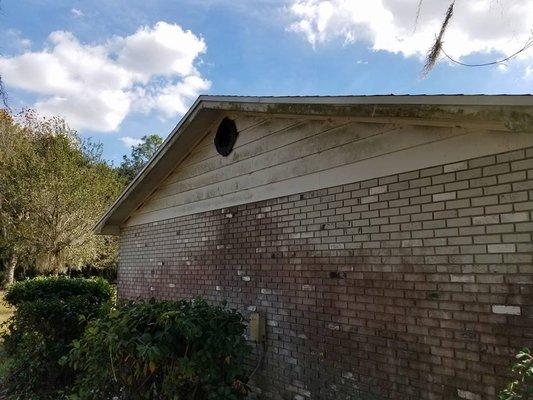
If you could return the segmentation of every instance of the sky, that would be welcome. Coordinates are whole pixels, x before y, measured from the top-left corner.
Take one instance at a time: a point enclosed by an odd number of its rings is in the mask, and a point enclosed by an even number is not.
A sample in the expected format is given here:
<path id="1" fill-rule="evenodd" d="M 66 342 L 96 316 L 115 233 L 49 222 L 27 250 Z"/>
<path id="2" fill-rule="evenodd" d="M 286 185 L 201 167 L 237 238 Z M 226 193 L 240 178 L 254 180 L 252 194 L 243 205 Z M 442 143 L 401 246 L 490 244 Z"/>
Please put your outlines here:
<path id="1" fill-rule="evenodd" d="M 0 0 L 0 74 L 7 88 L 11 109 L 34 108 L 43 116 L 60 115 L 82 135 L 103 143 L 105 157 L 116 165 L 144 135 L 155 134 L 166 137 L 199 94 L 249 95 L 360 95 L 383 94 L 520 94 L 533 92 L 533 46 L 506 63 L 480 68 L 462 67 L 443 57 L 427 76 L 421 74 L 425 55 L 433 43 L 449 4 L 448 0 L 272 0 L 104 0 L 78 1 L 53 0 Z M 533 0 L 456 0 L 453 16 L 444 37 L 443 48 L 450 57 L 465 63 L 482 63 L 504 58 L 522 48 L 533 36 Z"/>

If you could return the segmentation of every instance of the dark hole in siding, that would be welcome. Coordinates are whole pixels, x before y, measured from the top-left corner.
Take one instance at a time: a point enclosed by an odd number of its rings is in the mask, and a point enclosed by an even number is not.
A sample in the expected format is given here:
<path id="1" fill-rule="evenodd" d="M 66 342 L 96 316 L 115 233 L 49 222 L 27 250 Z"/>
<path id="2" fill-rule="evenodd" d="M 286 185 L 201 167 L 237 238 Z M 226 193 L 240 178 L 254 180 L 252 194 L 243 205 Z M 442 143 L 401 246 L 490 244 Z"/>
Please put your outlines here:
<path id="1" fill-rule="evenodd" d="M 217 132 L 214 139 L 214 143 L 218 153 L 225 157 L 229 155 L 233 149 L 237 139 L 238 134 L 235 122 L 229 118 L 225 117 L 221 122 L 218 127 Z"/>

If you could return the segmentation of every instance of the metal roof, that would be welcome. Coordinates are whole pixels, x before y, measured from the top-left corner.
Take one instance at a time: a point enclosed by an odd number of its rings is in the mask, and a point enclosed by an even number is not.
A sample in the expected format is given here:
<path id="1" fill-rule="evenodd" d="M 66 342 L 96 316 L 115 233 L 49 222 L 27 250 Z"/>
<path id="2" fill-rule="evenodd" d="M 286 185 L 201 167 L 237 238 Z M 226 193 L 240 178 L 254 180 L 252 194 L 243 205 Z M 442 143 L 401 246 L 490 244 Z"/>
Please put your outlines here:
<path id="1" fill-rule="evenodd" d="M 331 95 L 323 96 L 246 96 L 224 95 L 201 95 L 196 101 L 227 101 L 244 103 L 249 102 L 262 104 L 263 103 L 272 103 L 276 104 L 283 103 L 328 104 L 416 104 L 441 105 L 500 105 L 531 106 L 533 103 L 533 94 L 497 94 L 493 95 L 481 94 L 471 94 L 467 95 L 463 94 L 418 94 L 414 95 L 410 94 L 403 94 L 399 95 L 391 94 L 385 94 L 381 95 L 347 95 L 335 96 Z"/>

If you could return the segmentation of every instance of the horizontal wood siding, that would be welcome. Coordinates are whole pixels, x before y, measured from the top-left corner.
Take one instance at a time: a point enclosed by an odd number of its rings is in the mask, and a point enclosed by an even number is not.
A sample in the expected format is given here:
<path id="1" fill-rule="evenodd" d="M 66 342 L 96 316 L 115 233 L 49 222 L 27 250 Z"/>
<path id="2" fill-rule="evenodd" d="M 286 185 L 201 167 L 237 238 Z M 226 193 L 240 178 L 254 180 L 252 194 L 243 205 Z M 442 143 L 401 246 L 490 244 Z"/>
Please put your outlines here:
<path id="1" fill-rule="evenodd" d="M 216 128 L 206 134 L 200 143 L 163 183 L 159 188 L 127 222 L 127 227 L 205 211 L 338 185 L 480 156 L 533 145 L 533 135 L 501 133 L 468 129 L 362 123 L 345 120 L 304 120 L 292 118 L 269 118 L 250 116 L 233 116 L 236 120 L 239 136 L 233 152 L 227 157 L 222 157 L 216 152 L 213 143 Z"/>

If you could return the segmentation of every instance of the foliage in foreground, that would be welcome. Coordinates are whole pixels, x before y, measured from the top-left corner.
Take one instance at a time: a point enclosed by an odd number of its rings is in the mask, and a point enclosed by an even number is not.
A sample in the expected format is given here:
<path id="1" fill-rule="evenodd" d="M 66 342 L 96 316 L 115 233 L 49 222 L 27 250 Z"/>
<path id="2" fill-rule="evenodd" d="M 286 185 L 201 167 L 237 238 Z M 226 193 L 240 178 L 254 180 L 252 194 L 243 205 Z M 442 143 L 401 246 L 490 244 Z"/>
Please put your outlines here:
<path id="1" fill-rule="evenodd" d="M 242 361 L 249 349 L 243 337 L 245 327 L 242 316 L 237 312 L 223 307 L 211 306 L 202 300 L 188 301 L 149 301 L 128 302 L 112 311 L 105 317 L 90 323 L 81 339 L 74 342 L 74 347 L 67 362 L 79 372 L 72 399 L 120 399 L 129 400 L 152 399 L 213 399 L 243 399 L 247 391 L 243 381 L 245 371 Z"/>
<path id="2" fill-rule="evenodd" d="M 499 398 L 501 400 L 528 400 L 533 398 L 533 356 L 529 348 L 524 348 L 516 355 L 516 363 L 513 365 L 512 370 L 517 378 L 509 383 L 505 389 L 500 393 Z"/>
<path id="3" fill-rule="evenodd" d="M 71 279 L 64 277 L 48 277 L 18 282 L 10 286 L 5 295 L 5 300 L 16 308 L 14 314 L 7 323 L 7 330 L 1 335 L 4 342 L 5 359 L 2 368 L 3 385 L 10 399 L 24 400 L 59 399 L 75 378 L 75 371 L 69 365 L 60 365 L 59 360 L 68 354 L 72 341 L 83 334 L 88 321 L 101 316 L 106 313 L 106 306 L 112 298 L 112 287 L 104 280 Z"/>

